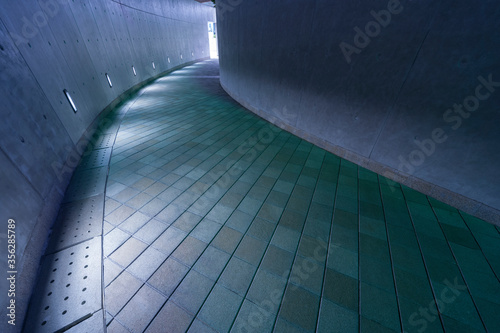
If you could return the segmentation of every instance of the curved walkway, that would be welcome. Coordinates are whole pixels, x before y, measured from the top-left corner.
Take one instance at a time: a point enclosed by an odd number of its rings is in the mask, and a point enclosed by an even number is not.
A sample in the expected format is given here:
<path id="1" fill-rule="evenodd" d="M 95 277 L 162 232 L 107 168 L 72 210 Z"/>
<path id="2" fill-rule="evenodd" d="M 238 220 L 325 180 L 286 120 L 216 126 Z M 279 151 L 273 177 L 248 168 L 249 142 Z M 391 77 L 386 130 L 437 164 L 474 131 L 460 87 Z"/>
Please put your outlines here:
<path id="1" fill-rule="evenodd" d="M 156 81 L 142 90 L 142 94 L 117 110 L 121 123 L 113 147 L 105 194 L 103 231 L 104 305 L 108 332 L 392 332 L 469 332 L 500 331 L 500 231 L 493 226 L 339 158 L 267 123 L 235 103 L 219 86 L 217 61 L 204 61 L 177 71 Z M 103 161 L 112 152 L 100 151 Z"/>

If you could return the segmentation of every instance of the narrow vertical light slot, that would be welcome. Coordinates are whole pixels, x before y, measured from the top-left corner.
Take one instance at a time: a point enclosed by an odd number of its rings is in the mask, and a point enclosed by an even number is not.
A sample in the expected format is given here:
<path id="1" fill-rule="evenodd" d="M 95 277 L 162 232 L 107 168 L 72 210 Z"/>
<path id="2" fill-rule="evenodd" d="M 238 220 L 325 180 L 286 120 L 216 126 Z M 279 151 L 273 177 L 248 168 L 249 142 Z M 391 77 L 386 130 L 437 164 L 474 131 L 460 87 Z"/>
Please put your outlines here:
<path id="1" fill-rule="evenodd" d="M 152 65 L 153 69 L 155 69 L 155 64 L 153 60 Z"/>
<path id="2" fill-rule="evenodd" d="M 183 55 L 181 53 L 180 58 L 183 59 Z"/>
<path id="3" fill-rule="evenodd" d="M 194 52 L 191 52 L 192 56 L 194 56 Z"/>
<path id="4" fill-rule="evenodd" d="M 105 73 L 105 75 L 107 79 L 109 86 L 112 87 L 112 83 L 110 78 L 108 74 L 109 73 Z"/>
<path id="5" fill-rule="evenodd" d="M 136 67 L 132 66 L 133 72 L 135 77 L 137 75 L 136 72 L 135 68 Z"/>
<path id="6" fill-rule="evenodd" d="M 77 111 L 77 110 L 76 106 L 71 97 L 69 93 L 65 88 L 63 91 L 63 92 L 65 95 L 72 108 L 75 114 Z"/>
<path id="7" fill-rule="evenodd" d="M 168 63 L 170 63 L 170 58 L 168 56 L 167 60 L 168 58 Z"/>

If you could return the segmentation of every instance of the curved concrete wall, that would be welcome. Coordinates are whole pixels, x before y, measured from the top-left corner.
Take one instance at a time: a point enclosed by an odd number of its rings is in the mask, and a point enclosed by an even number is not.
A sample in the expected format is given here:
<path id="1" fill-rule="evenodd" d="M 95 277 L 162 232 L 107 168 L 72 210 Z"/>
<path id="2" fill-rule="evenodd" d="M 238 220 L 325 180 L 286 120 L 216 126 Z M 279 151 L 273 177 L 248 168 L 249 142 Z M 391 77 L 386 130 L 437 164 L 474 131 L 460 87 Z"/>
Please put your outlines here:
<path id="1" fill-rule="evenodd" d="M 500 8 L 495 1 L 437 1 L 373 0 L 342 1 L 316 0 L 308 2 L 219 0 L 217 7 L 221 84 L 228 93 L 246 107 L 265 118 L 343 157 L 489 221 L 499 223 L 500 197 L 500 178 L 497 173 L 500 156 L 500 132 L 497 128 L 500 123 L 500 67 L 500 39 L 496 37 L 500 27 Z"/>
<path id="2" fill-rule="evenodd" d="M 119 1 L 101 0 L 72 1 L 68 0 L 27 0 L 12 2 L 2 0 L 0 4 L 0 84 L 1 114 L 0 165 L 0 235 L 1 247 L 0 266 L 5 274 L 7 270 L 7 223 L 9 219 L 15 220 L 17 281 L 16 286 L 17 324 L 21 325 L 44 244 L 73 170 L 92 133 L 97 118 L 106 107 L 114 106 L 123 96 L 125 92 L 166 71 L 192 61 L 207 58 L 209 54 L 207 22 L 215 19 L 214 9 L 191 0 L 158 0 L 154 1 L 124 0 Z M 1 278 L 1 291 L 2 325 L 6 323 L 7 279 Z M 74 114 L 63 92 L 64 88 L 69 91 L 79 111 Z M 107 84 L 106 72 L 112 80 L 112 88 Z M 134 76 L 132 65 L 137 72 Z"/>

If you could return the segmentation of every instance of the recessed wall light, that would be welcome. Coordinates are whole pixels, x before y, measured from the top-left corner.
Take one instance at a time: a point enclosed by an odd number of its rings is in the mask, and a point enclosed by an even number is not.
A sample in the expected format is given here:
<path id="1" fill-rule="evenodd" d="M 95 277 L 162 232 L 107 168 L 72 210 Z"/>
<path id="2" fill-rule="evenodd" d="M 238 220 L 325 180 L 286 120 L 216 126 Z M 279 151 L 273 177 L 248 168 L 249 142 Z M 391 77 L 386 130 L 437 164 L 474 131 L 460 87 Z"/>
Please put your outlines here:
<path id="1" fill-rule="evenodd" d="M 112 87 L 112 83 L 110 78 L 108 74 L 109 73 L 105 73 L 105 75 L 107 79 L 109 86 Z"/>
<path id="2" fill-rule="evenodd" d="M 135 77 L 137 75 L 136 72 L 135 68 L 136 67 L 132 66 L 133 72 Z"/>
<path id="3" fill-rule="evenodd" d="M 155 64 L 153 60 L 152 65 L 153 69 L 155 69 Z"/>
<path id="4" fill-rule="evenodd" d="M 191 52 L 192 56 L 194 56 L 194 52 Z"/>
<path id="5" fill-rule="evenodd" d="M 181 53 L 180 58 L 183 59 L 183 55 Z"/>
<path id="6" fill-rule="evenodd" d="M 63 91 L 63 92 L 65 95 L 72 108 L 75 113 L 77 112 L 77 110 L 76 106 L 69 93 L 65 88 Z"/>
<path id="7" fill-rule="evenodd" d="M 167 60 L 168 58 L 168 63 L 170 63 L 170 58 L 168 56 Z"/>

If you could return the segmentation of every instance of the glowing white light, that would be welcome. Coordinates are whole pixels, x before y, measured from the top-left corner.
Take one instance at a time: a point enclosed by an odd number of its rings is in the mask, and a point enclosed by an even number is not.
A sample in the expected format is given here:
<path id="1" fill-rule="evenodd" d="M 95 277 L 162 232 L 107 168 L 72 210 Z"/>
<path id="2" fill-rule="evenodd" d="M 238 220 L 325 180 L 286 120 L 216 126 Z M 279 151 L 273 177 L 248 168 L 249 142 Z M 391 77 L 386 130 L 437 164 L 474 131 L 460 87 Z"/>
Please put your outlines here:
<path id="1" fill-rule="evenodd" d="M 109 73 L 105 73 L 105 75 L 107 79 L 109 86 L 112 87 L 112 83 L 110 78 L 108 74 Z"/>
<path id="2" fill-rule="evenodd" d="M 75 112 L 76 114 L 77 110 L 76 106 L 71 97 L 69 93 L 65 88 L 63 91 L 74 112 Z"/>
<path id="3" fill-rule="evenodd" d="M 152 65 L 153 69 L 155 69 L 155 64 L 153 60 Z"/>
<path id="4" fill-rule="evenodd" d="M 132 66 L 133 72 L 135 77 L 137 75 L 136 72 L 135 68 L 136 67 Z"/>

